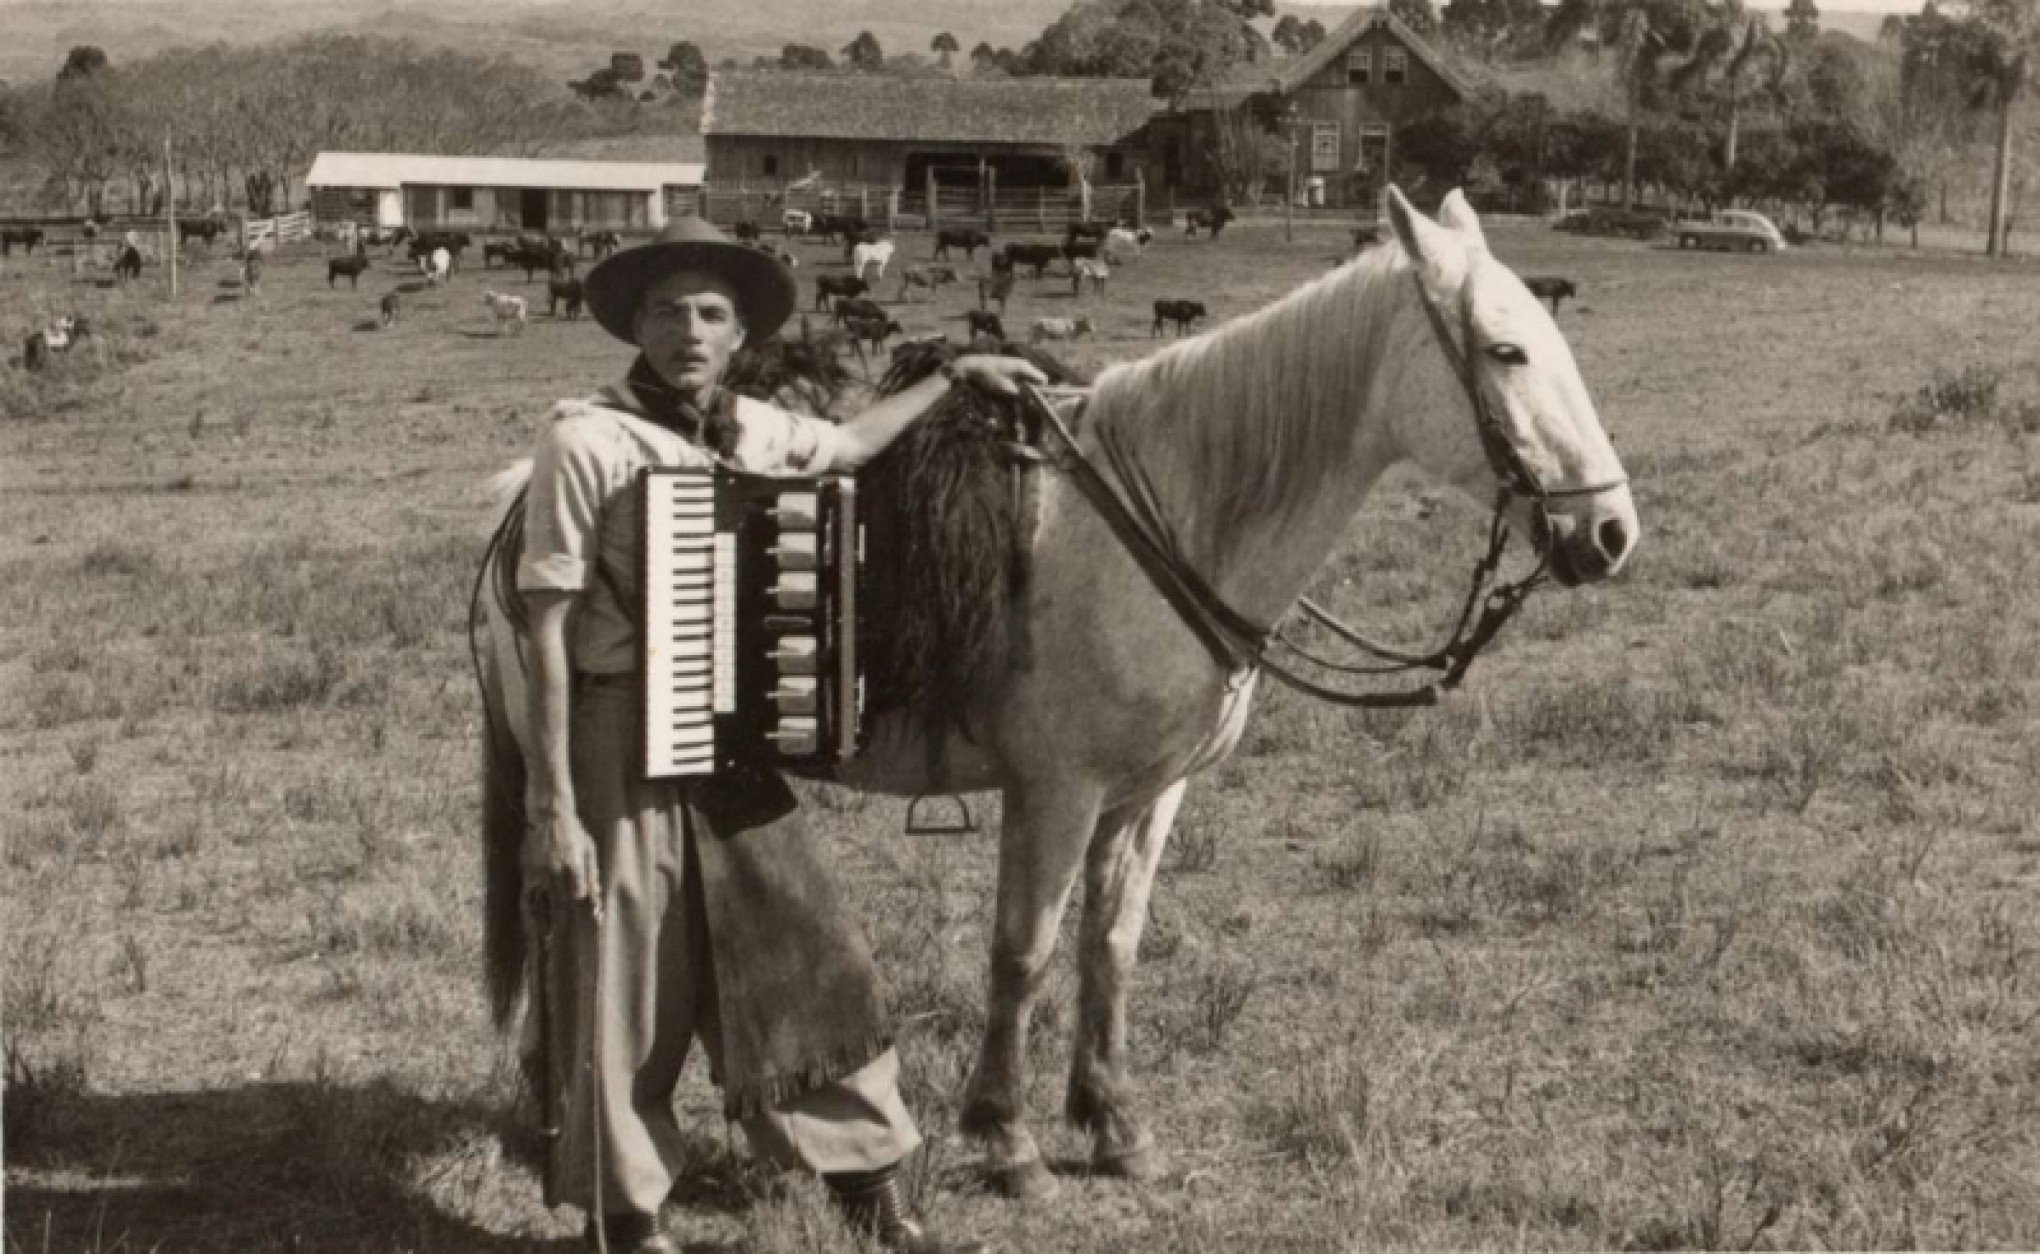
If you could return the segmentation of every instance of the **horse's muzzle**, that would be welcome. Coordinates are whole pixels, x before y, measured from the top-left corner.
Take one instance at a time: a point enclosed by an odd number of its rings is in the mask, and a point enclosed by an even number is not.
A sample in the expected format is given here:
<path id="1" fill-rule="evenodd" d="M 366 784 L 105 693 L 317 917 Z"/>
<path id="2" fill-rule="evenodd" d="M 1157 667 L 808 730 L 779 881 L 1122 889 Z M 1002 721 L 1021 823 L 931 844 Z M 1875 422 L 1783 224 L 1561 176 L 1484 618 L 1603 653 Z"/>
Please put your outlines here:
<path id="1" fill-rule="evenodd" d="M 1631 496 L 1626 486 L 1579 502 L 1576 507 L 1550 512 L 1547 554 L 1552 575 L 1562 586 L 1573 587 L 1610 578 L 1620 570 L 1634 550 L 1639 537 L 1639 528 Z"/>

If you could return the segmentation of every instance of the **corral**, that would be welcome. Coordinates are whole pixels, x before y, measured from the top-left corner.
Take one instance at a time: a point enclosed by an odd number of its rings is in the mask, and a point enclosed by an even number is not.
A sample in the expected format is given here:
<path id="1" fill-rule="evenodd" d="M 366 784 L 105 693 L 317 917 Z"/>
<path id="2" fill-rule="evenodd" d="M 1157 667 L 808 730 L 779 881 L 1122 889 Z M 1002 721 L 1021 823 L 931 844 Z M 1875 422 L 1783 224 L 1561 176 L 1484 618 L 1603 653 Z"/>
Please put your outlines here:
<path id="1" fill-rule="evenodd" d="M 1454 702 L 1434 711 L 1347 716 L 1271 691 L 1237 756 L 1194 784 L 1154 899 L 1132 1045 L 1174 1169 L 1149 1187 L 1069 1179 L 1056 1206 L 1024 1209 L 976 1193 L 966 1145 L 938 1139 L 914 1183 L 934 1212 L 1009 1249 L 1201 1251 L 1488 1247 L 2028 1247 L 2040 1244 L 2040 1057 L 2034 1053 L 2040 608 L 2028 591 L 2040 493 L 2033 273 L 1944 255 L 1817 249 L 1733 259 L 1490 223 L 1495 249 L 1523 274 L 1565 274 L 1579 289 L 1558 318 L 1636 483 L 1645 536 L 1633 570 L 1608 588 L 1539 594 Z M 174 305 L 155 270 L 116 292 L 35 256 L 0 269 L 0 344 L 66 313 L 90 316 L 94 337 L 34 376 L 0 365 L 6 568 L 16 605 L 6 657 L 7 1243 L 29 1249 L 511 1250 L 570 1233 L 501 1144 L 513 1069 L 488 1034 L 477 982 L 476 718 L 463 615 L 487 517 L 480 481 L 529 446 L 552 401 L 620 374 L 629 353 L 587 321 L 535 318 L 517 339 L 496 338 L 475 271 L 405 295 L 401 321 L 377 327 L 377 295 L 415 277 L 380 257 L 360 293 L 329 289 L 321 250 L 282 249 L 255 299 L 240 299 L 227 260 L 194 264 Z M 940 1139 L 977 1034 L 992 865 L 985 839 L 902 837 L 898 805 L 815 790 L 816 825 L 836 840 L 902 1022 L 908 1098 Z M 1165 232 L 1099 296 L 1073 296 L 1062 268 L 1017 281 L 1005 325 L 1089 317 L 1098 334 L 1057 347 L 1090 366 L 1151 351 L 1155 300 L 1201 300 L 1215 326 L 1317 274 L 1349 248 L 1348 229 L 1239 222 L 1214 241 Z M 1439 630 L 1478 542 L 1481 508 L 1400 479 L 1380 491 L 1317 592 L 1341 611 L 1408 641 Z M 764 1252 L 841 1248 L 818 1190 L 764 1178 L 731 1152 L 698 1068 L 682 1091 L 704 1164 L 668 1213 L 690 1242 L 747 1239 Z M 906 333 L 963 335 L 974 283 L 885 307 Z M 1059 972 L 1041 1020 L 1036 1111 L 1048 1128 L 1073 981 Z M 796 242 L 802 286 L 847 272 L 840 249 Z M 1911 400 L 1936 369 L 1969 367 L 1926 404 Z M 901 261 L 929 261 L 931 237 L 901 235 Z"/>

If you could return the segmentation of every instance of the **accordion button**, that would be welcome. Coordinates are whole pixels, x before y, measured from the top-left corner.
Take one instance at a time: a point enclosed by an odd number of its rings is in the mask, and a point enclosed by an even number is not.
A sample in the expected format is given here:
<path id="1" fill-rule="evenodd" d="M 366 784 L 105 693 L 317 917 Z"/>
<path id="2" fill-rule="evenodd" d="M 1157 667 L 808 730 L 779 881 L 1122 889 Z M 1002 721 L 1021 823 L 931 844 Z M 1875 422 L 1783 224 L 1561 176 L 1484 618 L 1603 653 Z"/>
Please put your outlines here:
<path id="1" fill-rule="evenodd" d="M 801 534 L 782 534 L 771 550 L 781 571 L 811 571 L 817 568 L 817 538 L 813 533 Z"/>
<path id="2" fill-rule="evenodd" d="M 786 675 L 811 675 L 816 672 L 818 645 L 816 637 L 809 635 L 787 635 L 780 638 L 776 646 L 767 656 L 777 664 L 780 673 Z"/>
<path id="3" fill-rule="evenodd" d="M 801 610 L 813 609 L 817 605 L 819 594 L 817 577 L 811 573 L 783 572 L 778 580 L 768 591 L 780 609 Z"/>
<path id="4" fill-rule="evenodd" d="M 786 717 L 778 720 L 775 730 L 767 734 L 767 738 L 775 742 L 782 756 L 812 756 L 818 752 L 819 742 L 819 728 L 816 719 L 799 717 Z"/>
<path id="5" fill-rule="evenodd" d="M 779 714 L 814 714 L 818 706 L 818 681 L 812 677 L 782 676 L 771 694 L 772 700 Z"/>
<path id="6" fill-rule="evenodd" d="M 776 505 L 770 512 L 783 529 L 812 529 L 816 526 L 819 512 L 818 497 L 813 493 L 782 493 L 777 498 Z"/>

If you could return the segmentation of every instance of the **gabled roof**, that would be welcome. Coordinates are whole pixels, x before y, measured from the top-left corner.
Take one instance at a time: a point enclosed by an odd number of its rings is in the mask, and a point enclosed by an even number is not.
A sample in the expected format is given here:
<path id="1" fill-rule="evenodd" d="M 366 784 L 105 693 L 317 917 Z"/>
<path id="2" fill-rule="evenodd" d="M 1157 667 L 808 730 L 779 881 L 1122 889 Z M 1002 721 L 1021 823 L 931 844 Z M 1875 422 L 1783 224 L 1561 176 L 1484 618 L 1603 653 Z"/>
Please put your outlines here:
<path id="1" fill-rule="evenodd" d="M 781 71 L 718 70 L 711 72 L 700 125 L 703 135 L 874 140 L 902 140 L 1096 146 L 1119 142 L 1142 128 L 1160 107 L 1146 80 L 1110 79 L 908 76 L 861 73 L 793 73 Z"/>
<path id="2" fill-rule="evenodd" d="M 1350 45 L 1365 33 L 1378 28 L 1385 29 L 1405 46 L 1413 56 L 1435 73 L 1463 98 L 1472 94 L 1471 85 L 1454 70 L 1413 30 L 1384 6 L 1358 9 L 1309 51 L 1282 64 L 1276 76 L 1283 94 L 1294 91 L 1334 60 L 1344 55 Z"/>
<path id="3" fill-rule="evenodd" d="M 668 185 L 699 186 L 705 181 L 706 165 L 700 162 L 634 162 L 375 153 L 320 152 L 305 179 L 307 186 L 395 189 L 407 184 L 655 192 Z"/>

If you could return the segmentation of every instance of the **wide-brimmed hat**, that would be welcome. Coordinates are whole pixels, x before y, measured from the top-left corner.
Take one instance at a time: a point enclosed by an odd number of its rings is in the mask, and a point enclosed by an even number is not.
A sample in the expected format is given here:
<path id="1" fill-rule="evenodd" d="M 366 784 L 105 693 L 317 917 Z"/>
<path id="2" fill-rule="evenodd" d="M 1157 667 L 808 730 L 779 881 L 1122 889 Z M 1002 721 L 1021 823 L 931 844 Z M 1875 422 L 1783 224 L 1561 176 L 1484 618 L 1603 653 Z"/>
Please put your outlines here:
<path id="1" fill-rule="evenodd" d="M 650 242 L 613 253 L 589 272 L 584 283 L 585 300 L 594 318 L 614 337 L 635 345 L 635 320 L 642 295 L 650 285 L 676 272 L 689 271 L 717 277 L 732 287 L 748 341 L 755 343 L 771 335 L 790 317 L 798 301 L 798 285 L 787 268 L 771 255 L 731 240 L 704 218 L 692 214 L 672 221 Z"/>

